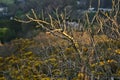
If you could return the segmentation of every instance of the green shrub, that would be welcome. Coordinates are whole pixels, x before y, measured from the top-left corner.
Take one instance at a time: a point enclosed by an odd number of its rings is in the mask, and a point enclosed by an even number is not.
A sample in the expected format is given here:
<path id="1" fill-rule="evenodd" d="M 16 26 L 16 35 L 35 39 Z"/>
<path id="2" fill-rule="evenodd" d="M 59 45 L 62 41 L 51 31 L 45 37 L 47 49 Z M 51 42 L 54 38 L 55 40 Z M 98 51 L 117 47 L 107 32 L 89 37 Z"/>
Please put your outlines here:
<path id="1" fill-rule="evenodd" d="M 5 28 L 10 28 L 10 29 L 15 31 L 16 32 L 22 31 L 21 30 L 21 23 L 13 20 L 9 20 L 3 19 L 5 20 L 0 20 L 0 28 L 7 27 Z"/>
<path id="2" fill-rule="evenodd" d="M 8 28 L 0 28 L 0 40 L 3 42 L 8 41 L 13 38 L 15 37 L 15 32 L 12 30 Z"/>

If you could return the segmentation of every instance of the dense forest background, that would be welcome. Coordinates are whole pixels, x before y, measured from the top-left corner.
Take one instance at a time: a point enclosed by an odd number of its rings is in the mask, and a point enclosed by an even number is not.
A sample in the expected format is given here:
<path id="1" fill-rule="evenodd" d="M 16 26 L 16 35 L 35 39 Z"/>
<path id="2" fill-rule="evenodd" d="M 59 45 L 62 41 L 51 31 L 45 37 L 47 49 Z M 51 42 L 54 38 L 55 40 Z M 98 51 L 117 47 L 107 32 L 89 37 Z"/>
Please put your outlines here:
<path id="1" fill-rule="evenodd" d="M 98 0 L 97 1 L 93 0 L 88 0 L 90 1 L 84 0 L 72 0 L 68 1 L 60 0 L 62 1 L 58 0 L 54 0 L 56 1 L 51 0 L 47 1 L 46 0 L 42 1 L 43 0 L 36 0 L 38 1 L 34 0 L 35 1 L 31 0 L 1 0 L 0 2 L 4 4 L 9 7 L 9 10 L 10 14 L 15 14 L 13 15 L 26 12 L 30 11 L 30 9 L 34 9 L 38 12 L 42 12 L 42 10 L 49 12 L 53 12 L 56 8 L 58 8 L 62 10 L 67 7 L 71 7 L 73 11 L 74 10 L 76 10 L 83 9 L 81 10 L 85 9 L 84 10 L 89 8 L 90 4 L 91 4 L 92 7 L 97 8 Z M 106 1 L 108 0 L 100 0 L 100 2 L 101 6 L 99 7 L 106 8 L 111 8 L 112 6 L 112 0 Z"/>
<path id="2" fill-rule="evenodd" d="M 4 28 L 9 28 L 9 31 L 5 34 L 10 34 L 8 35 L 6 36 L 8 37 L 2 36 L 0 37 L 2 42 L 11 40 L 11 39 L 22 36 L 30 30 L 34 26 L 36 25 L 34 23 L 29 25 L 28 24 L 18 23 L 20 22 L 16 22 L 13 20 L 9 20 L 14 18 L 17 17 L 23 19 L 25 19 L 25 15 L 23 14 L 27 14 L 30 13 L 31 9 L 34 9 L 37 14 L 38 14 L 41 19 L 43 14 L 45 18 L 45 16 L 48 17 L 47 14 L 49 14 L 54 15 L 54 14 L 58 8 L 58 13 L 60 13 L 64 11 L 65 9 L 68 16 L 69 14 L 68 19 L 68 20 L 72 20 L 77 21 L 79 19 L 83 19 L 83 15 L 86 10 L 88 10 L 88 8 L 93 7 L 96 9 L 98 8 L 98 0 L 97 1 L 93 0 L 88 0 L 90 1 L 84 0 L 68 0 L 70 1 L 66 0 L 48 0 L 50 1 L 44 0 L 45 1 L 41 0 L 0 0 L 0 7 L 2 8 L 7 7 L 5 8 L 7 9 L 2 12 L 0 12 L 0 25 L 1 23 L 0 27 L 2 28 L 6 27 Z M 105 8 L 111 9 L 112 4 L 112 0 L 106 1 L 108 0 L 100 0 L 100 5 L 101 3 L 100 7 Z M 31 28 L 29 27 L 29 29 L 24 27 L 24 26 L 31 26 Z M 5 13 L 7 14 L 4 14 Z M 10 33 L 9 32 L 10 30 Z"/>

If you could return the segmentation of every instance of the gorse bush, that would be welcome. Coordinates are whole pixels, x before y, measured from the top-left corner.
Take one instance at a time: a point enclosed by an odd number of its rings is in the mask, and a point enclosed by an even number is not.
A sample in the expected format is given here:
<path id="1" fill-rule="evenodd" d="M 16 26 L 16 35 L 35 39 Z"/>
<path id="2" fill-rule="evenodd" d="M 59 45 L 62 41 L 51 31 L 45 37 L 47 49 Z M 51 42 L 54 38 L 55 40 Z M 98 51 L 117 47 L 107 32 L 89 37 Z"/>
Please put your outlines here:
<path id="1" fill-rule="evenodd" d="M 76 53 L 75 55 L 76 52 L 74 48 L 68 44 L 63 44 L 61 43 L 63 42 L 59 42 L 59 39 L 55 39 L 56 43 L 60 43 L 57 45 L 58 44 L 53 43 L 45 44 L 47 43 L 40 44 L 38 41 L 36 42 L 33 41 L 28 39 L 19 39 L 12 41 L 11 44 L 15 50 L 13 50 L 12 55 L 4 58 L 2 57 L 0 57 L 1 64 L 0 69 L 1 73 L 0 74 L 0 78 L 4 80 L 4 79 L 8 78 L 20 80 L 19 79 L 36 79 L 40 80 L 45 79 L 49 80 L 54 79 L 59 80 L 66 80 L 70 79 L 71 80 L 84 79 L 84 76 L 88 76 L 92 73 L 89 73 L 81 72 L 81 64 L 76 60 L 78 59 Z M 90 47 L 86 45 L 78 49 L 82 49 L 83 57 L 82 59 L 86 61 L 87 62 L 83 64 L 85 64 L 88 66 L 95 78 L 97 78 L 97 76 L 103 76 L 112 74 L 115 76 L 119 76 L 119 67 L 120 69 L 119 62 L 119 58 L 120 52 L 119 47 L 115 46 L 120 41 L 108 41 L 107 39 L 107 42 L 99 42 L 96 46 L 96 48 L 97 49 L 92 52 Z M 92 56 L 92 61 L 88 62 L 88 55 L 91 56 Z M 50 40 L 50 38 L 45 41 L 47 42 L 51 41 Z M 44 40 L 40 39 L 40 43 L 41 42 Z M 110 71 L 110 74 L 105 72 L 107 72 Z M 100 79 L 105 79 L 104 77 Z M 55 44 L 55 46 L 52 45 Z M 60 44 L 61 44 L 63 45 L 58 45 Z M 97 53 L 95 52 L 96 50 L 97 52 Z M 98 60 L 99 58 L 99 62 Z"/>

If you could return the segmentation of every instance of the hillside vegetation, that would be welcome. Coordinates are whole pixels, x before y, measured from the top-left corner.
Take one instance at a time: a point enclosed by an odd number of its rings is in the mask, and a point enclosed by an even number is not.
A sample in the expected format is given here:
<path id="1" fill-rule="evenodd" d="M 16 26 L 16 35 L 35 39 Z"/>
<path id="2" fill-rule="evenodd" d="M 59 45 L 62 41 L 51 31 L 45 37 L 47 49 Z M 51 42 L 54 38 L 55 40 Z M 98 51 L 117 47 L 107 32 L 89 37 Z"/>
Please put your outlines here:
<path id="1" fill-rule="evenodd" d="M 15 3 L 14 2 L 14 0 L 0 0 L 0 3 L 11 4 Z"/>
<path id="2" fill-rule="evenodd" d="M 118 3 L 113 2 L 113 8 L 109 11 L 98 10 L 94 12 L 87 11 L 82 15 L 82 19 L 72 21 L 67 14 L 66 9 L 63 10 L 63 12 L 59 12 L 59 8 L 55 10 L 54 15 L 51 13 L 45 15 L 41 14 L 40 15 L 33 9 L 22 18 L 15 18 L 14 20 L 20 23 L 22 23 L 22 27 L 23 33 L 18 32 L 19 36 L 19 37 L 9 42 L 2 44 L 1 42 L 0 47 L 0 80 L 4 80 L 8 79 L 13 80 L 119 80 L 120 76 L 120 13 L 119 9 L 120 1 L 116 2 Z M 8 30 L 8 28 L 0 28 L 1 29 L 0 34 L 5 34 Z M 98 3 L 98 7 L 100 7 L 100 3 Z"/>

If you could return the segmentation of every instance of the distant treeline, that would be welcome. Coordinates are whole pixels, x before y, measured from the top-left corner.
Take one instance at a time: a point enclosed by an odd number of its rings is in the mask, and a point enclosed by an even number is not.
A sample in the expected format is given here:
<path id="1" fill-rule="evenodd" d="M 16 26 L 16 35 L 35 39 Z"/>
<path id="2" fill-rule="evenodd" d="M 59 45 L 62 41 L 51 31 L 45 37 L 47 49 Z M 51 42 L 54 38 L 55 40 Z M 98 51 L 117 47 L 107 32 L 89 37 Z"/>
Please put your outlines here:
<path id="1" fill-rule="evenodd" d="M 12 39 L 16 38 L 18 35 L 18 34 L 21 30 L 21 26 L 20 25 L 22 24 L 13 20 L 5 19 L 1 19 L 0 22 L 0 41 L 3 42 L 7 42 L 11 40 Z"/>

